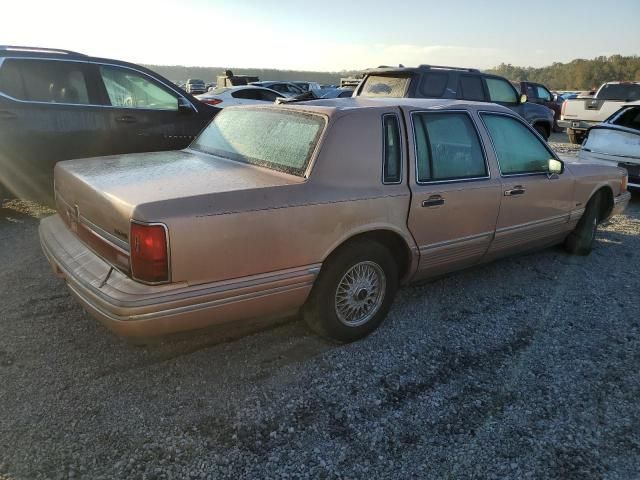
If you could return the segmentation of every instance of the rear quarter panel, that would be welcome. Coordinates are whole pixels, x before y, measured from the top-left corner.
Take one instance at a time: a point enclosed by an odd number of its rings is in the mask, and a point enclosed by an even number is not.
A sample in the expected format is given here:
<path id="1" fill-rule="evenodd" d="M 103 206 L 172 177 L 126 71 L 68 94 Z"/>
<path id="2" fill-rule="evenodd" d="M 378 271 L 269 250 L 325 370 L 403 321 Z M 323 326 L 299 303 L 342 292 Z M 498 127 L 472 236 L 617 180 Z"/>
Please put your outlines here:
<path id="1" fill-rule="evenodd" d="M 140 208 L 138 213 L 147 219 L 165 223 L 169 228 L 172 271 L 172 280 L 196 284 L 233 279 L 296 267 L 313 266 L 323 262 L 336 247 L 354 235 L 374 230 L 388 230 L 397 233 L 411 246 L 413 242 L 406 226 L 410 195 L 406 182 L 399 185 L 382 185 L 382 112 L 377 109 L 355 111 L 332 119 L 329 123 L 308 180 L 299 184 L 262 188 L 240 192 L 229 192 L 198 199 L 189 198 L 172 200 L 171 215 L 166 216 L 167 208 L 161 203 Z"/>

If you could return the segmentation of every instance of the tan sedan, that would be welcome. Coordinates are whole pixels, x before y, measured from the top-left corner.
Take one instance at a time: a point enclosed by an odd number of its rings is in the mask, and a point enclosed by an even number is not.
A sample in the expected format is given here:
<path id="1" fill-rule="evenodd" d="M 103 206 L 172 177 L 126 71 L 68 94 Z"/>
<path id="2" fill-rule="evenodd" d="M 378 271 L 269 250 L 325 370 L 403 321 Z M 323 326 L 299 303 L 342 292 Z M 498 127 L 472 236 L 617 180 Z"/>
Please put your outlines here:
<path id="1" fill-rule="evenodd" d="M 58 214 L 42 220 L 40 228 L 41 245 L 56 272 L 65 279 L 72 293 L 91 314 L 122 336 L 149 336 L 269 315 L 283 315 L 302 310 L 307 321 L 317 332 L 348 342 L 373 331 L 387 315 L 399 284 L 442 274 L 531 249 L 563 243 L 570 253 L 589 254 L 597 224 L 622 211 L 629 200 L 625 171 L 616 167 L 563 163 L 529 125 L 506 108 L 491 104 L 442 100 L 352 98 L 260 107 L 233 107 L 223 110 L 187 150 L 68 161 L 57 164 L 55 178 Z"/>

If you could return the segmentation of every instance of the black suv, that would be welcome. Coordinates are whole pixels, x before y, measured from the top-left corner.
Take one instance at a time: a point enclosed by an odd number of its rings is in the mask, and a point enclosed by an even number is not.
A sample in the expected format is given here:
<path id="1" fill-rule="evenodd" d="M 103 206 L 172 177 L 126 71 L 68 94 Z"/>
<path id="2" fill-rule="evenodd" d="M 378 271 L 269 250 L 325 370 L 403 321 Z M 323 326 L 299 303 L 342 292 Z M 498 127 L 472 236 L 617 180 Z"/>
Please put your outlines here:
<path id="1" fill-rule="evenodd" d="M 545 140 L 549 138 L 553 125 L 553 111 L 541 105 L 526 102 L 526 95 L 521 96 L 509 81 L 502 77 L 483 73 L 476 69 L 425 65 L 414 67 L 382 67 L 366 70 L 363 78 L 353 96 L 383 97 L 436 98 L 459 99 L 474 101 L 498 103 L 509 108 L 527 120 Z"/>
<path id="2" fill-rule="evenodd" d="M 43 200 L 50 203 L 53 197 L 52 180 L 53 166 L 57 161 L 78 158 L 139 152 L 181 149 L 187 147 L 194 138 L 210 121 L 220 109 L 202 103 L 159 75 L 141 66 L 114 60 L 91 57 L 70 51 L 38 48 L 0 46 L 0 187 L 19 197 Z"/>

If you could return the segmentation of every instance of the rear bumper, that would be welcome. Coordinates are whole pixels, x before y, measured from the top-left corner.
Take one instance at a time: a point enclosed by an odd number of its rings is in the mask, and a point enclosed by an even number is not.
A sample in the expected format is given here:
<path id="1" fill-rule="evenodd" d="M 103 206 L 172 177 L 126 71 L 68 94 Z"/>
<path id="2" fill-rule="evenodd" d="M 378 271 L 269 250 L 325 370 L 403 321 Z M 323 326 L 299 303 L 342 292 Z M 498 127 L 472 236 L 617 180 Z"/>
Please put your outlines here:
<path id="1" fill-rule="evenodd" d="M 117 334 L 124 336 L 154 336 L 258 317 L 293 313 L 303 305 L 311 289 L 319 268 L 319 264 L 226 281 L 197 285 L 189 285 L 185 283 L 151 286 L 138 283 L 112 267 L 84 246 L 66 226 L 57 214 L 41 220 L 39 232 L 42 249 L 56 274 L 64 279 L 72 294 L 91 315 Z"/>
<path id="2" fill-rule="evenodd" d="M 580 120 L 557 120 L 557 125 L 562 128 L 567 128 L 575 130 L 586 130 L 602 122 L 592 122 Z"/>

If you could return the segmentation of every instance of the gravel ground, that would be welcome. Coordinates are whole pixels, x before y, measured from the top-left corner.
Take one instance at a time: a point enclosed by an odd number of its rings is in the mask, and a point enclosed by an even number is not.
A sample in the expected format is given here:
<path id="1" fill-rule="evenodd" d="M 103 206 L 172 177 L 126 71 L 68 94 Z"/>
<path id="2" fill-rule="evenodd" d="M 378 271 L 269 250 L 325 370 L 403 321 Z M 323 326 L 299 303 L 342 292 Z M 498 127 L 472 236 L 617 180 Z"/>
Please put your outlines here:
<path id="1" fill-rule="evenodd" d="M 352 345 L 332 345 L 310 334 L 299 320 L 280 322 L 257 321 L 234 331 L 218 329 L 167 339 L 147 347 L 133 347 L 111 334 L 77 307 L 61 281 L 53 277 L 37 243 L 37 218 L 48 213 L 46 209 L 18 202 L 4 202 L 0 216 L 0 480 L 31 478 L 141 479 L 335 478 L 640 479 L 640 319 L 635 298 L 640 286 L 640 199 L 636 196 L 628 211 L 599 230 L 594 251 L 589 257 L 572 257 L 555 248 L 516 257 L 401 290 L 387 321 L 374 335 Z"/>

